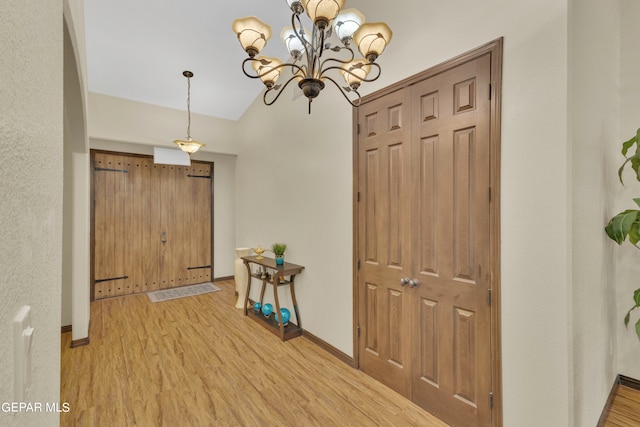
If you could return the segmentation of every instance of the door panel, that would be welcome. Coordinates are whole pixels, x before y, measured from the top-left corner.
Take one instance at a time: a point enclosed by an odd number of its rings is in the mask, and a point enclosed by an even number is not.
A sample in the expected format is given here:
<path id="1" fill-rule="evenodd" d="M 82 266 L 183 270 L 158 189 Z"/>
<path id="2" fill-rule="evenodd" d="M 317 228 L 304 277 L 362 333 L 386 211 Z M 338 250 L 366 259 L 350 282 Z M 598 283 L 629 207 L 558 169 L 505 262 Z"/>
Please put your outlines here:
<path id="1" fill-rule="evenodd" d="M 94 271 L 96 286 L 94 290 L 96 298 L 110 297 L 122 294 L 123 278 L 129 276 L 125 263 L 127 246 L 125 221 L 125 201 L 123 195 L 123 190 L 126 186 L 128 175 L 128 169 L 123 165 L 124 157 L 115 155 L 106 155 L 96 160 L 95 165 L 94 179 L 95 193 L 103 195 L 96 202 L 94 209 L 94 224 L 96 232 L 94 240 L 94 252 L 96 256 Z"/>
<path id="2" fill-rule="evenodd" d="M 490 424 L 489 394 L 491 390 L 490 339 L 490 307 L 487 302 L 489 259 L 489 170 L 489 103 L 489 56 L 487 55 L 414 85 L 412 91 L 413 107 L 423 111 L 419 116 L 430 118 L 416 123 L 413 129 L 415 167 L 419 168 L 420 184 L 414 196 L 422 207 L 414 212 L 413 222 L 420 231 L 414 234 L 416 251 L 430 254 L 438 260 L 437 269 L 426 263 L 431 259 L 422 254 L 418 273 L 420 285 L 414 289 L 416 296 L 412 333 L 413 351 L 416 363 L 412 379 L 413 400 L 453 425 L 469 426 Z M 425 306 L 428 302 L 428 307 L 436 307 L 434 320 L 425 327 Z M 424 368 L 434 366 L 437 373 L 435 382 Z M 434 93 L 438 94 L 437 103 L 423 101 L 432 98 Z"/>
<path id="3" fill-rule="evenodd" d="M 404 394 L 409 393 L 409 378 L 406 372 L 410 367 L 410 347 L 408 331 L 410 320 L 406 288 L 401 285 L 401 279 L 407 274 L 411 263 L 409 248 L 406 242 L 410 241 L 410 210 L 406 208 L 409 202 L 408 198 L 410 154 L 408 135 L 409 130 L 405 115 L 407 107 L 404 92 L 390 97 L 379 103 L 374 102 L 360 108 L 359 112 L 364 128 L 362 132 L 360 159 L 360 179 L 362 183 L 363 207 L 359 212 L 360 254 L 362 274 L 359 283 L 360 300 L 364 302 L 360 315 L 360 325 L 366 337 L 360 341 L 362 369 L 375 378 L 386 378 L 385 384 Z"/>

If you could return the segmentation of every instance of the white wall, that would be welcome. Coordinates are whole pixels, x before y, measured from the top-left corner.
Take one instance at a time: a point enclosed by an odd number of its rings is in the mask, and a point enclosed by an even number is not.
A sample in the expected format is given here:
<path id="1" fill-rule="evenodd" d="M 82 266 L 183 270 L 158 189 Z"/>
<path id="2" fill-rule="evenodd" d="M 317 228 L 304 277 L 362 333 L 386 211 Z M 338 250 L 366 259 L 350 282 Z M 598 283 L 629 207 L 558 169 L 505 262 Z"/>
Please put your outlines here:
<path id="1" fill-rule="evenodd" d="M 503 125 L 502 130 L 502 341 L 505 426 L 571 425 L 570 304 L 569 281 L 570 231 L 568 126 L 567 43 L 568 22 L 567 1 L 547 0 L 529 3 L 492 0 L 483 2 L 467 0 L 450 3 L 419 0 L 384 2 L 352 0 L 348 6 L 360 8 L 370 21 L 386 20 L 394 31 L 394 40 L 379 60 L 383 68 L 382 78 L 371 87 L 381 88 L 504 35 Z M 351 108 L 328 86 L 313 105 L 312 117 L 306 116 L 306 105 L 285 95 L 272 107 L 261 106 L 258 99 L 241 120 L 243 132 L 238 161 L 238 243 L 249 246 L 283 240 L 291 245 L 290 260 L 308 267 L 299 277 L 299 301 L 304 328 L 345 352 L 352 355 L 352 163 Z"/>
<path id="2" fill-rule="evenodd" d="M 608 220 L 611 207 L 611 186 L 617 186 L 616 163 L 611 160 L 619 151 L 620 93 L 620 1 L 572 0 L 570 9 L 569 82 L 569 133 L 572 181 L 571 229 L 572 233 L 572 277 L 569 290 L 572 296 L 573 332 L 571 337 L 573 357 L 574 426 L 596 426 L 617 373 L 616 360 L 616 333 L 621 320 L 616 314 L 616 285 L 612 279 L 613 263 L 611 247 L 616 245 L 608 239 L 603 229 Z"/>
<path id="3" fill-rule="evenodd" d="M 90 138 L 171 147 L 173 140 L 186 137 L 187 118 L 186 105 L 184 111 L 133 101 L 101 94 L 89 92 L 89 128 Z M 211 153 L 236 154 L 237 150 L 235 136 L 236 122 L 197 114 L 191 112 L 191 137 L 207 145 L 202 151 Z M 176 78 L 185 78 L 178 75 Z"/>
<path id="4" fill-rule="evenodd" d="M 0 190 L 0 233 L 3 243 L 0 247 L 0 334 L 0 402 L 13 402 L 13 351 L 12 320 L 22 305 L 31 305 L 34 331 L 33 352 L 33 383 L 24 400 L 35 402 L 59 402 L 60 368 L 60 308 L 62 249 L 63 129 L 63 4 L 61 0 L 41 0 L 32 2 L 8 1 L 0 3 L 2 22 L 0 26 L 0 69 L 5 70 L 0 81 L 0 91 L 3 100 L 0 104 L 0 126 L 4 140 L 0 145 L 0 170 L 3 180 Z M 58 425 L 59 414 L 43 413 L 25 414 L 0 413 L 0 425 Z"/>
<path id="5" fill-rule="evenodd" d="M 284 94 L 275 107 L 265 107 L 260 97 L 243 116 L 241 123 L 251 123 L 251 126 L 240 126 L 240 138 L 243 142 L 238 158 L 237 169 L 237 246 L 254 247 L 258 245 L 268 248 L 275 242 L 287 242 L 286 260 L 307 267 L 296 279 L 296 293 L 303 329 L 327 341 L 346 354 L 352 355 L 353 340 L 352 335 L 352 168 L 351 107 L 345 101 L 331 102 L 331 96 L 322 96 L 313 102 L 311 115 L 307 114 L 306 98 L 302 97 L 293 102 L 289 92 Z M 290 298 L 286 297 L 281 305 L 291 308 Z M 257 299 L 260 290 L 253 289 L 250 297 Z M 269 303 L 273 299 L 269 291 L 266 296 Z"/>
<path id="6" fill-rule="evenodd" d="M 640 380 L 640 341 L 635 333 L 634 324 L 640 317 L 640 313 L 637 308 L 631 318 L 628 329 L 624 327 L 622 320 L 633 303 L 633 291 L 640 287 L 640 255 L 639 251 L 628 243 L 618 247 L 615 243 L 610 242 L 611 250 L 615 259 L 613 276 L 617 295 L 618 312 L 615 320 L 617 329 L 618 353 L 618 373 Z M 632 0 L 622 0 L 622 54 L 621 121 L 619 138 L 613 141 L 612 154 L 616 168 L 620 165 L 623 158 L 620 152 L 622 142 L 632 137 L 640 126 L 640 106 L 637 101 L 640 94 L 640 53 L 637 47 L 640 34 L 636 19 L 640 14 L 640 3 Z M 623 210 L 636 208 L 633 198 L 640 197 L 640 184 L 635 179 L 632 172 L 628 171 L 624 174 L 625 184 L 623 188 L 614 177 L 609 187 L 612 199 L 607 212 L 608 216 L 612 216 Z"/>

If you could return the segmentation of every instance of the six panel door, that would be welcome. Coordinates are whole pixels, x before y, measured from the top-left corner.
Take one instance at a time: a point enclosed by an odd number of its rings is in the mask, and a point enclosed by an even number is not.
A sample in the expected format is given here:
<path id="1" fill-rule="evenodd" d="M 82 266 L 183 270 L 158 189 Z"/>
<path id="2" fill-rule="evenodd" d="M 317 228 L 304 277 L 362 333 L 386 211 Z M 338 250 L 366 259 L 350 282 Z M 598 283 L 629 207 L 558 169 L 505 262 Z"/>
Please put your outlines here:
<path id="1" fill-rule="evenodd" d="M 360 267 L 358 273 L 359 363 L 362 370 L 401 393 L 454 426 L 485 426 L 491 423 L 490 395 L 491 389 L 491 310 L 486 297 L 490 286 L 490 80 L 490 55 L 485 55 L 363 104 L 358 108 L 358 180 L 357 251 Z"/>
<path id="2" fill-rule="evenodd" d="M 410 326 L 410 303 L 406 290 L 400 280 L 411 273 L 411 255 L 409 243 L 411 239 L 410 159 L 409 122 L 406 116 L 408 110 L 405 90 L 360 106 L 359 113 L 361 126 L 360 135 L 358 180 L 361 184 L 360 195 L 361 199 L 358 220 L 360 272 L 359 290 L 361 338 L 360 343 L 360 365 L 362 370 L 406 396 L 410 390 L 410 379 L 408 375 L 411 357 L 408 330 Z"/>

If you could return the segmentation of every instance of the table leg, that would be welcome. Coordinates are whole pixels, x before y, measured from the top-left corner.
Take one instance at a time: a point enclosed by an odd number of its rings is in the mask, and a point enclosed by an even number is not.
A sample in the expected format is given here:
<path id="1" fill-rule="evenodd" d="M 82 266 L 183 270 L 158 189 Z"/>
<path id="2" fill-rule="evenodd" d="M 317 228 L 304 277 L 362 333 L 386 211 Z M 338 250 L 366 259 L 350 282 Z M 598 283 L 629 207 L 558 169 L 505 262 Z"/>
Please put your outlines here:
<path id="1" fill-rule="evenodd" d="M 291 275 L 290 278 L 290 289 L 293 306 L 294 312 L 296 317 L 296 321 L 299 328 L 302 329 L 301 321 L 299 313 L 296 299 L 295 294 L 294 281 L 295 275 Z"/>
<path id="2" fill-rule="evenodd" d="M 278 296 L 278 284 L 280 280 L 281 274 L 274 274 L 273 279 L 274 300 L 276 307 L 275 313 L 279 314 L 278 315 L 278 323 L 280 335 L 281 340 L 284 341 L 284 324 L 280 310 L 280 306 Z"/>
<path id="3" fill-rule="evenodd" d="M 251 272 L 250 265 L 245 259 L 244 263 L 247 269 L 247 283 L 246 292 L 244 300 L 244 315 L 247 316 L 248 314 L 248 309 L 249 297 L 251 285 L 252 277 Z"/>

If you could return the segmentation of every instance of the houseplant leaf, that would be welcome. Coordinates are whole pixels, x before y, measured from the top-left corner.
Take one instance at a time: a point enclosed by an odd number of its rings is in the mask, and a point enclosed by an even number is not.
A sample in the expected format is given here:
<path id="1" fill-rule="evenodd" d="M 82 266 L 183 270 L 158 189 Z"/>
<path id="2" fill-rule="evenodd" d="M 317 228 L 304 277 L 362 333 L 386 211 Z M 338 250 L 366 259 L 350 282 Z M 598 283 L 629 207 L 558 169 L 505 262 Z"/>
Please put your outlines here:
<path id="1" fill-rule="evenodd" d="M 605 228 L 607 235 L 613 240 L 620 244 L 625 240 L 638 216 L 639 210 L 627 210 L 620 213 L 613 217 Z"/>

